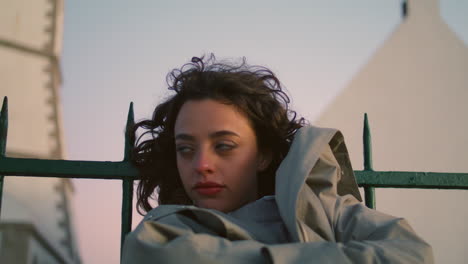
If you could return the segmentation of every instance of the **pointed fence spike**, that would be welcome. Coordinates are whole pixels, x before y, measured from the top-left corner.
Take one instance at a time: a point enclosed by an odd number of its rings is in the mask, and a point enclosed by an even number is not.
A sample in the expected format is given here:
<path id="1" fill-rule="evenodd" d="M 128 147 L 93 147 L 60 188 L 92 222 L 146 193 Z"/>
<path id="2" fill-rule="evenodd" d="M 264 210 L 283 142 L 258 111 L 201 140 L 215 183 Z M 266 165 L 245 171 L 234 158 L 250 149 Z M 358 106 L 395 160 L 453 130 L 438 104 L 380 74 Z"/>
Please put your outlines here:
<path id="1" fill-rule="evenodd" d="M 133 127 L 135 123 L 134 121 L 134 117 L 133 102 L 131 102 L 129 108 L 127 119 L 125 134 L 125 144 L 124 157 L 124 161 L 130 159 L 130 157 L 131 151 L 135 142 L 135 136 L 133 132 Z"/>
<path id="2" fill-rule="evenodd" d="M 364 156 L 364 170 L 371 171 L 373 170 L 372 157 L 372 153 L 371 136 L 369 122 L 367 113 L 365 113 L 364 116 L 363 140 Z M 365 186 L 364 189 L 365 199 L 365 203 L 367 207 L 374 209 L 376 208 L 375 193 L 375 187 Z"/>
<path id="3" fill-rule="evenodd" d="M 132 221 L 133 199 L 133 184 L 134 180 L 130 177 L 123 179 L 122 184 L 122 194 L 121 223 L 121 249 L 120 247 L 121 256 L 122 258 L 122 253 L 125 237 L 131 230 Z M 126 126 L 125 133 L 125 140 L 124 161 L 129 162 L 132 149 L 134 147 L 135 139 L 135 134 L 133 130 L 134 124 L 134 117 L 133 102 L 131 102 L 129 108 Z"/>
<path id="4" fill-rule="evenodd" d="M 373 170 L 372 157 L 372 148 L 371 135 L 368 117 L 367 113 L 365 113 L 364 116 L 364 125 L 363 134 L 364 154 L 364 170 Z"/>
<path id="5" fill-rule="evenodd" d="M 8 99 L 6 95 L 3 100 L 3 102 L 0 114 L 0 155 L 3 156 L 5 155 L 6 151 L 7 134 L 8 130 Z"/>
<path id="6" fill-rule="evenodd" d="M 5 157 L 6 151 L 7 140 L 8 124 L 8 99 L 6 95 L 3 100 L 3 102 L 0 114 L 0 158 Z M 4 177 L 4 175 L 0 175 L 0 217 L 1 215 L 1 209 L 3 193 Z"/>

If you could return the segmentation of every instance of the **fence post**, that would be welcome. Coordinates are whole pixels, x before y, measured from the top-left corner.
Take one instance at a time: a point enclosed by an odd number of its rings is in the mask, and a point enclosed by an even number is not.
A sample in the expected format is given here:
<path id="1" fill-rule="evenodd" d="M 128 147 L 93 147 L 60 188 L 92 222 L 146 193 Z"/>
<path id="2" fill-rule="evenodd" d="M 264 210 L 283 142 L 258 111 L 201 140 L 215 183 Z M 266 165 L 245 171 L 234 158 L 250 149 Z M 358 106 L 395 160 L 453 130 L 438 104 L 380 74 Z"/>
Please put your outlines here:
<path id="1" fill-rule="evenodd" d="M 133 184 L 134 180 L 127 177 L 122 180 L 122 208 L 121 215 L 122 213 L 121 224 L 121 249 L 120 247 L 121 256 L 122 258 L 122 252 L 125 236 L 131 231 L 132 221 L 132 217 L 133 189 Z M 124 161 L 129 161 L 130 159 L 131 152 L 135 142 L 135 136 L 133 132 L 134 120 L 133 102 L 131 102 L 129 108 L 126 126 L 125 135 L 125 142 Z"/>
<path id="2" fill-rule="evenodd" d="M 364 170 L 367 171 L 373 171 L 372 158 L 372 151 L 371 136 L 368 118 L 367 113 L 365 113 L 364 116 L 363 140 L 364 150 Z M 364 186 L 365 198 L 365 203 L 367 207 L 374 209 L 376 208 L 375 193 L 375 189 L 374 187 Z"/>
<path id="3" fill-rule="evenodd" d="M 0 158 L 5 157 L 7 140 L 8 124 L 8 99 L 5 95 L 3 102 L 0 114 Z M 3 194 L 4 176 L 5 175 L 0 175 L 0 218 L 1 216 L 1 211 Z"/>

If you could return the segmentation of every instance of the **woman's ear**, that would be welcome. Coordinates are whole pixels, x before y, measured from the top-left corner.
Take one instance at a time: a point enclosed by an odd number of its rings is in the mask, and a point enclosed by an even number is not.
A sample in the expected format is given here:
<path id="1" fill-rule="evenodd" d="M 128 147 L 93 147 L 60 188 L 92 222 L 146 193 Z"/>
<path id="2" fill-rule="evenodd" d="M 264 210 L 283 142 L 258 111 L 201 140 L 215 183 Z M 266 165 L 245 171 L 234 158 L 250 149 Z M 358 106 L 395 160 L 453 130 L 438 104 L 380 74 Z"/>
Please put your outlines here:
<path id="1" fill-rule="evenodd" d="M 271 151 L 269 151 L 267 152 L 261 153 L 259 156 L 259 160 L 258 164 L 257 171 L 264 171 L 270 164 L 272 160 L 272 156 Z"/>

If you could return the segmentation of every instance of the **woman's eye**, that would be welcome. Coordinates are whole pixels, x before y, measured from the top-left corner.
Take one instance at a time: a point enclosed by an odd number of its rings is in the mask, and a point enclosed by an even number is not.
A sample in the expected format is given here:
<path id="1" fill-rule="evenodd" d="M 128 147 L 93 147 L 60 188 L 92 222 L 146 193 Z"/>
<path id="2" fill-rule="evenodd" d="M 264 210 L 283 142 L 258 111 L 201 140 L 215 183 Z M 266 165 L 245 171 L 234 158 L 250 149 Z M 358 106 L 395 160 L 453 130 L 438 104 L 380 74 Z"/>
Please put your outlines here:
<path id="1" fill-rule="evenodd" d="M 189 146 L 183 145 L 179 146 L 176 146 L 176 152 L 183 154 L 191 153 L 193 150 L 193 148 Z"/>
<path id="2" fill-rule="evenodd" d="M 226 143 L 220 143 L 216 145 L 216 150 L 221 151 L 228 151 L 234 149 L 236 146 L 234 144 L 228 143 L 230 144 Z"/>

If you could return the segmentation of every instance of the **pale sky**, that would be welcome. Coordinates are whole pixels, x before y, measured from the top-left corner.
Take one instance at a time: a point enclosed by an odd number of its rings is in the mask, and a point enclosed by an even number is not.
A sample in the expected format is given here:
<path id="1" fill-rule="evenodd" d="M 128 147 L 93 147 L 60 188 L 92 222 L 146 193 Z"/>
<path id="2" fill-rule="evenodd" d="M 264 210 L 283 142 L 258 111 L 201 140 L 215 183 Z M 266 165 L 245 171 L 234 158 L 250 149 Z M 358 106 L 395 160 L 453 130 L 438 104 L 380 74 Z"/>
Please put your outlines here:
<path id="1" fill-rule="evenodd" d="M 123 133 L 129 102 L 134 101 L 136 120 L 150 117 L 154 107 L 166 94 L 165 77 L 168 71 L 189 61 L 191 57 L 213 52 L 218 58 L 237 58 L 245 56 L 249 63 L 270 67 L 279 77 L 286 88 L 298 113 L 312 121 L 340 89 L 345 86 L 400 23 L 400 1 L 283 1 L 180 1 L 143 1 L 134 2 L 110 0 L 65 1 L 64 42 L 62 64 L 64 80 L 62 92 L 67 158 L 79 160 L 121 160 L 123 156 Z M 83 263 L 119 263 L 121 187 L 121 181 L 75 180 L 75 219 Z M 462 40 L 468 43 L 468 1 L 441 0 L 441 15 Z"/>

